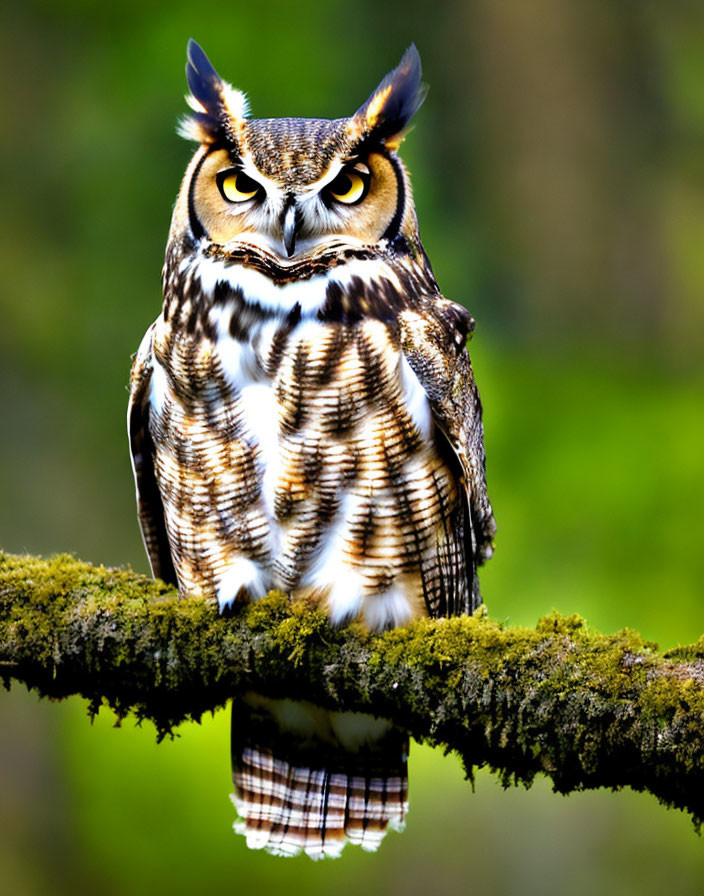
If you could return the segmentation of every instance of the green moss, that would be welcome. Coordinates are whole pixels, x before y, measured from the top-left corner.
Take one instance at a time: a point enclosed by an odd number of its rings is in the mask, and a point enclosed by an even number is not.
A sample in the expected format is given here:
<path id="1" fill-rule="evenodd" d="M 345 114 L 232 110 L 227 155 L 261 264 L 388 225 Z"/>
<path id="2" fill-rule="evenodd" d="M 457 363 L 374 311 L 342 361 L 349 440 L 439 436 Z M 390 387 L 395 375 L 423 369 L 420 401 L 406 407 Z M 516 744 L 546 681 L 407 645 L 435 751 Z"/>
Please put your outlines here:
<path id="1" fill-rule="evenodd" d="M 561 793 L 598 786 L 629 786 L 654 793 L 666 804 L 687 808 L 696 819 L 704 816 L 704 640 L 663 654 L 631 630 L 607 636 L 590 630 L 583 618 L 552 613 L 540 620 L 534 629 L 504 626 L 483 616 L 421 621 L 375 636 L 355 624 L 343 630 L 331 628 L 324 613 L 305 602 L 291 602 L 285 594 L 273 593 L 256 604 L 238 606 L 229 617 L 220 616 L 212 601 L 179 598 L 175 590 L 125 569 L 93 567 L 65 554 L 47 560 L 0 554 L 0 669 L 6 682 L 15 679 L 49 697 L 82 694 L 92 712 L 105 703 L 121 718 L 129 712 L 153 721 L 161 738 L 177 725 L 225 703 L 230 697 L 252 688 L 277 696 L 311 699 L 329 707 L 364 710 L 388 716 L 414 736 L 456 751 L 462 757 L 470 780 L 475 766 L 490 766 L 505 784 L 530 784 L 537 772 L 547 774 Z"/>

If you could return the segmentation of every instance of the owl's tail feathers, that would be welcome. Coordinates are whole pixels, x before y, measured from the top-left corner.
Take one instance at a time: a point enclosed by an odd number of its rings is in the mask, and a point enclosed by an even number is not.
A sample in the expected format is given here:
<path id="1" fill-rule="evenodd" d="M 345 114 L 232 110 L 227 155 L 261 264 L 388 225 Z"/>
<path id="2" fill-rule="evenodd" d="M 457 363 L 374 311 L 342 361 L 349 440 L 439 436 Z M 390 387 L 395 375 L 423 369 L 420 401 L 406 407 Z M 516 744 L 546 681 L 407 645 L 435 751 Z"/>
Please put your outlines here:
<path id="1" fill-rule="evenodd" d="M 232 767 L 235 790 L 232 799 L 240 819 L 234 825 L 235 832 L 245 835 L 249 848 L 262 849 L 274 855 L 293 856 L 302 852 L 314 859 L 339 856 L 347 842 L 356 844 L 368 851 L 376 850 L 389 829 L 403 830 L 407 808 L 407 737 L 387 725 L 379 738 L 379 720 L 357 714 L 345 714 L 343 718 L 310 705 L 288 701 L 267 701 L 269 710 L 274 706 L 274 716 L 268 710 L 263 721 L 261 704 L 254 712 L 251 705 L 233 707 Z M 279 709 L 284 703 L 288 723 L 292 705 L 315 721 L 315 731 L 307 725 L 282 728 Z M 355 732 L 354 750 L 350 748 L 350 719 Z M 272 731 L 272 718 L 277 722 Z"/>

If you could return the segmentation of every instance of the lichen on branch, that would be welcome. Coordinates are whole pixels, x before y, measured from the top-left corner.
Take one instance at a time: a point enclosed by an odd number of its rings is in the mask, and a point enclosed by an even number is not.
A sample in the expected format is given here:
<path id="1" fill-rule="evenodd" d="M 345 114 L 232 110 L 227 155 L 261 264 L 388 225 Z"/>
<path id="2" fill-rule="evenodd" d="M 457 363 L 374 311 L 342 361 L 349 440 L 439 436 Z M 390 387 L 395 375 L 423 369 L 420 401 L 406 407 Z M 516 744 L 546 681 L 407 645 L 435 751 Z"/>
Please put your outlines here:
<path id="1" fill-rule="evenodd" d="M 580 617 L 553 614 L 540 620 L 535 629 L 504 626 L 483 616 L 421 621 L 376 636 L 357 626 L 333 630 L 320 610 L 276 592 L 258 603 L 239 606 L 229 617 L 220 616 L 214 604 L 198 599 L 179 599 L 175 589 L 127 570 L 95 567 L 63 554 L 48 560 L 0 553 L 0 673 L 8 687 L 12 678 L 55 699 L 77 694 L 86 698 L 92 711 L 107 703 L 121 718 L 130 712 L 153 721 L 160 736 L 251 688 L 272 696 L 308 699 L 331 708 L 365 711 L 388 717 L 416 738 L 454 750 L 462 757 L 468 774 L 485 764 L 497 773 L 504 784 L 529 783 L 542 771 L 561 793 L 590 788 L 628 786 L 653 793 L 664 803 L 690 811 L 698 825 L 704 816 L 704 641 L 664 653 L 629 630 L 610 636 L 590 631 Z"/>

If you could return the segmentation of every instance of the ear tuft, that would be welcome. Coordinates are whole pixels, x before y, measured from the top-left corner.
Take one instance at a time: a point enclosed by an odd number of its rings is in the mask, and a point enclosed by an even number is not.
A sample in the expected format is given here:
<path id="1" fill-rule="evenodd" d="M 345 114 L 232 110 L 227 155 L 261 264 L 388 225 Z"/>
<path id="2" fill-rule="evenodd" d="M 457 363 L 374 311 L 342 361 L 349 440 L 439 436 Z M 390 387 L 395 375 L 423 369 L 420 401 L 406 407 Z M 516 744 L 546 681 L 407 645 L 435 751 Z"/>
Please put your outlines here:
<path id="1" fill-rule="evenodd" d="M 187 54 L 186 75 L 189 88 L 195 101 L 202 107 L 203 111 L 218 112 L 221 104 L 221 79 L 202 49 L 194 40 L 190 38 L 187 48 Z"/>
<path id="2" fill-rule="evenodd" d="M 186 101 L 194 112 L 180 120 L 178 130 L 181 136 L 202 143 L 211 143 L 224 136 L 235 141 L 242 119 L 248 114 L 246 96 L 222 80 L 202 49 L 194 40 L 189 39 L 187 53 L 186 78 L 191 95 L 186 97 Z"/>
<path id="3" fill-rule="evenodd" d="M 397 148 L 401 141 L 404 130 L 427 96 L 427 85 L 421 83 L 421 63 L 419 53 L 413 43 L 404 54 L 398 66 L 385 77 L 364 104 L 360 107 L 352 118 L 348 127 L 353 137 L 360 139 L 375 139 L 393 149 Z"/>

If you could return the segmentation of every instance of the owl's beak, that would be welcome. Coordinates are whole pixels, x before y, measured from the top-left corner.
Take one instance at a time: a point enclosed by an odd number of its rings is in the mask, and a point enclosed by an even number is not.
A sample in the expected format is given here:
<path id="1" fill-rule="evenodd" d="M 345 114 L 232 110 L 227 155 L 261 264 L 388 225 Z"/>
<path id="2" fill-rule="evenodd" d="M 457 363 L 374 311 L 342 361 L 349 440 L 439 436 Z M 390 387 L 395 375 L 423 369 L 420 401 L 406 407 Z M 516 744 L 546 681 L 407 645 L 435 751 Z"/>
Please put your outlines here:
<path id="1" fill-rule="evenodd" d="M 297 207 L 294 200 L 287 208 L 284 215 L 283 226 L 283 241 L 285 250 L 288 258 L 290 258 L 294 255 L 299 219 Z"/>

